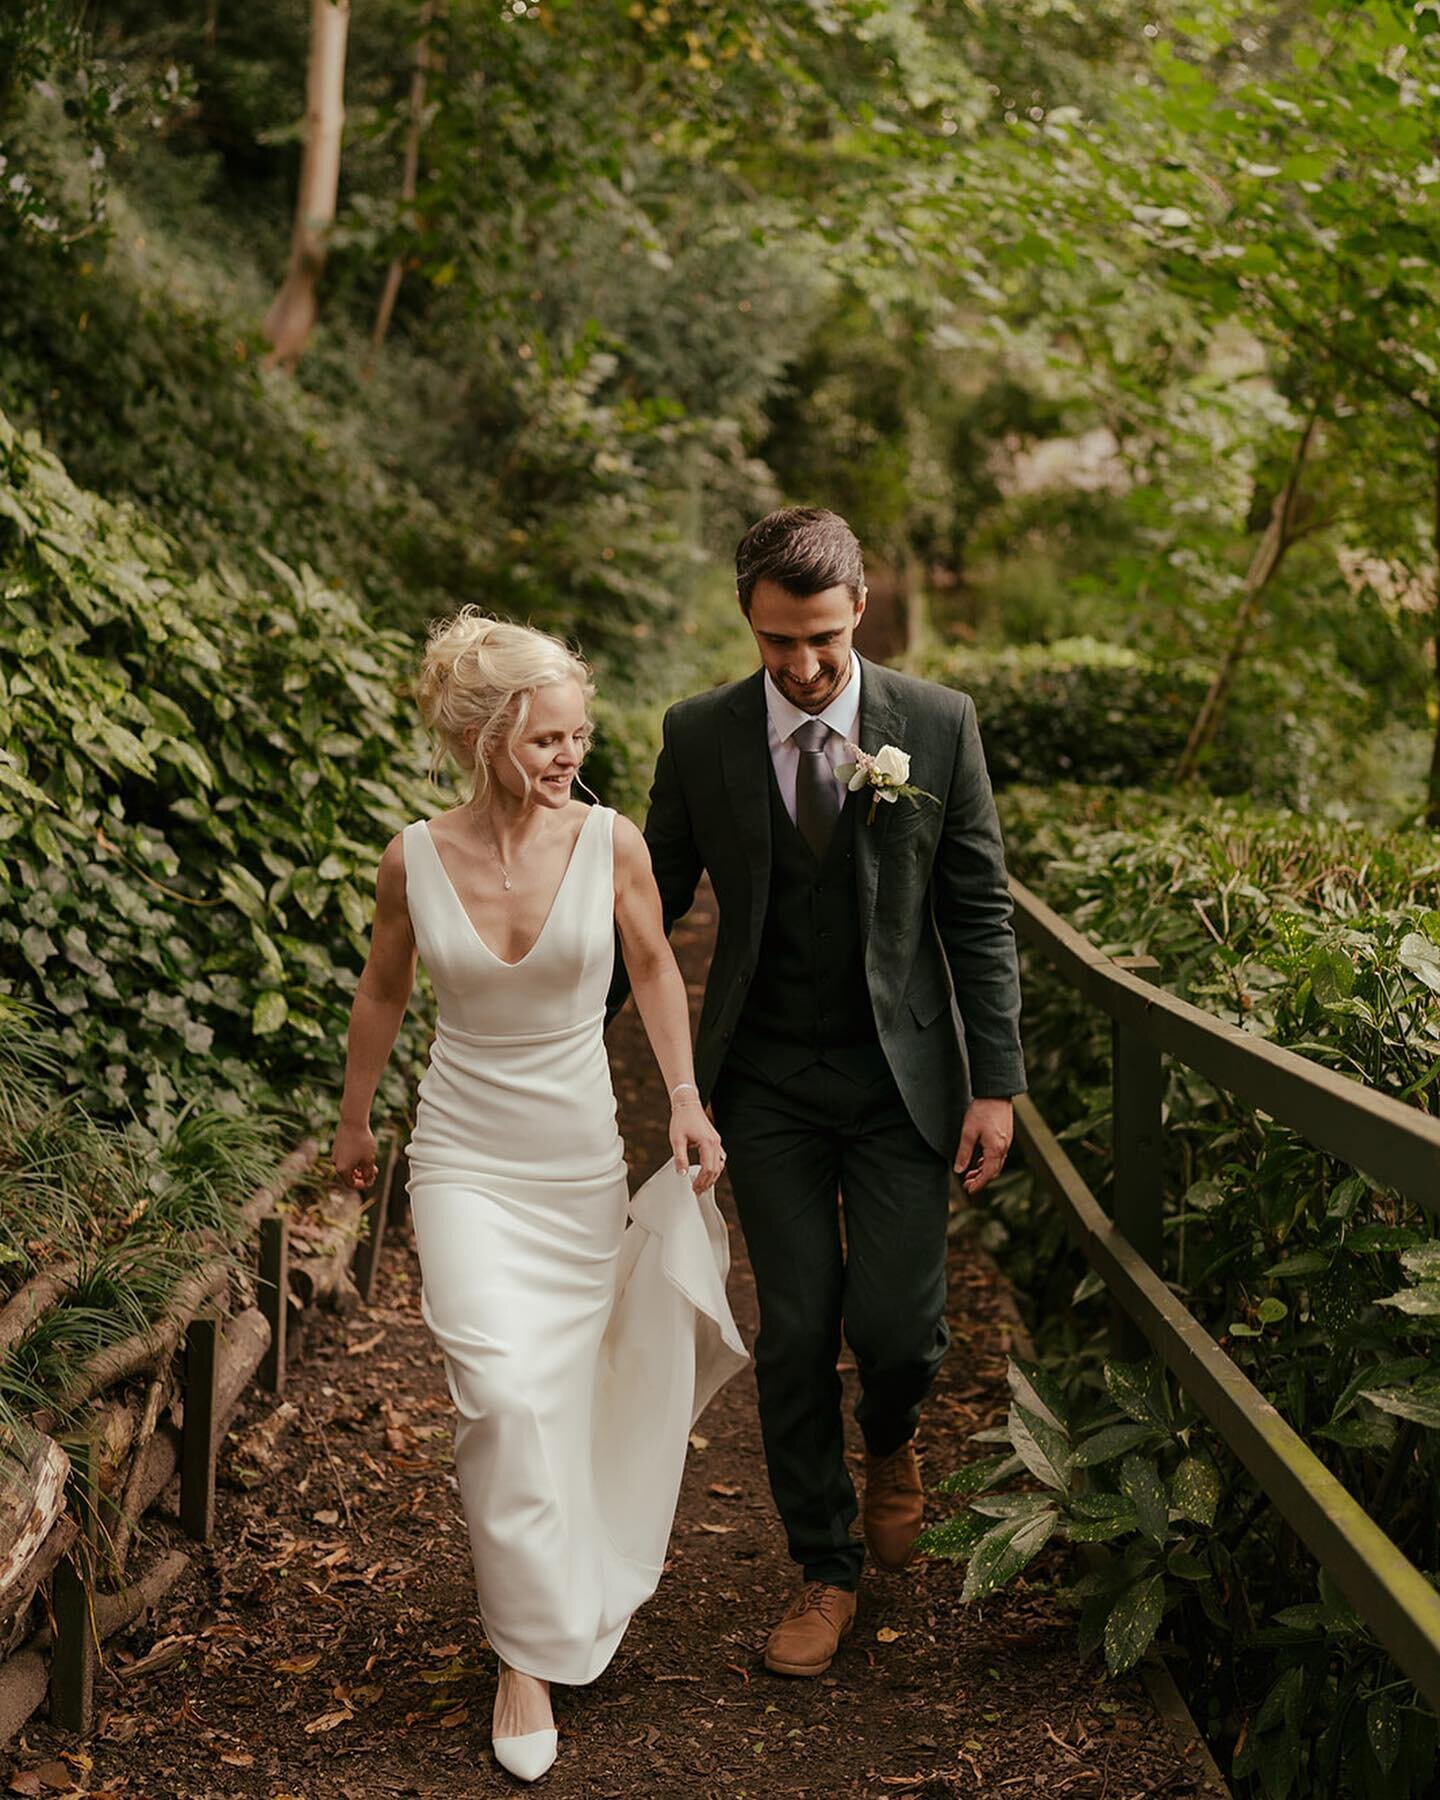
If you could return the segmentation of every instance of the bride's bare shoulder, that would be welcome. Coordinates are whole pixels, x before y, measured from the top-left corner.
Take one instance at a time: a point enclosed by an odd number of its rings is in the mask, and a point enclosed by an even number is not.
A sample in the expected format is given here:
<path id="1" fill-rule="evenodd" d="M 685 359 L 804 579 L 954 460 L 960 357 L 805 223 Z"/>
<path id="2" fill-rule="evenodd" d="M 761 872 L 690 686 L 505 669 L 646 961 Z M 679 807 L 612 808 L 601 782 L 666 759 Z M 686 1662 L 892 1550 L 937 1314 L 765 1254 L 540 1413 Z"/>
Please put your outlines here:
<path id="1" fill-rule="evenodd" d="M 616 812 L 613 823 L 614 856 L 618 872 L 650 873 L 650 860 L 648 846 L 640 829 L 624 814 Z"/>
<path id="2" fill-rule="evenodd" d="M 450 842 L 461 833 L 462 817 L 469 809 L 463 803 L 434 815 L 425 823 L 433 838 L 437 838 L 442 842 Z"/>
<path id="3" fill-rule="evenodd" d="M 406 864 L 403 833 L 397 833 L 386 845 L 378 864 L 375 887 L 376 903 L 371 936 L 376 942 L 411 941 Z"/>

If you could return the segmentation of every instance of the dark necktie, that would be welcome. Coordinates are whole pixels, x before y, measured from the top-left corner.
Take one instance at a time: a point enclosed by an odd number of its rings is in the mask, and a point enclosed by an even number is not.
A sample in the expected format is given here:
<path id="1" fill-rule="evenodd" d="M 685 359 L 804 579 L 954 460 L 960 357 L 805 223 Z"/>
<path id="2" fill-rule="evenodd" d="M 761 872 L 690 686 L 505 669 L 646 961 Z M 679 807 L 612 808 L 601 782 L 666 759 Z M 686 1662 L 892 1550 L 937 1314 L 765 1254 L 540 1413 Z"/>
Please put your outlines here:
<path id="1" fill-rule="evenodd" d="M 799 751 L 796 787 L 796 825 L 818 862 L 823 861 L 843 798 L 841 788 L 825 750 L 832 729 L 822 721 L 814 718 L 795 729 L 790 738 Z"/>

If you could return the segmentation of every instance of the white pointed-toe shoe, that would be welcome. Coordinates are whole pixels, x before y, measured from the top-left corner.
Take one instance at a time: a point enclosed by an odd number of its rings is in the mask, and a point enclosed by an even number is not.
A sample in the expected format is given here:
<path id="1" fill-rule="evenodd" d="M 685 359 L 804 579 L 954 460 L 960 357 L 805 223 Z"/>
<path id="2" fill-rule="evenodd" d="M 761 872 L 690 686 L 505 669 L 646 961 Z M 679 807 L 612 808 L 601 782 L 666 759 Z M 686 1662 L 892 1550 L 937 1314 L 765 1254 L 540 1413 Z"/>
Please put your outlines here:
<path id="1" fill-rule="evenodd" d="M 525 1782 L 534 1782 L 549 1769 L 556 1759 L 558 1740 L 557 1729 L 550 1728 L 518 1736 L 492 1738 L 492 1746 L 497 1760 L 508 1772 Z"/>

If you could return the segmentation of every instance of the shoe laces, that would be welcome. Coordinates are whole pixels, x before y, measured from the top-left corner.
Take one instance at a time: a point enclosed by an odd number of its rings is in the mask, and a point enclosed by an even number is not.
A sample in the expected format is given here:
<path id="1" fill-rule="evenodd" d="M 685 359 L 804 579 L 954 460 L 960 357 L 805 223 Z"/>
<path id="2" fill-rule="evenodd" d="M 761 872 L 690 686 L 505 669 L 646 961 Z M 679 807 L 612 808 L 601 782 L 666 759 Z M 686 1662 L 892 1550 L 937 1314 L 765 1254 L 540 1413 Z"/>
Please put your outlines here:
<path id="1" fill-rule="evenodd" d="M 841 1590 L 830 1584 L 814 1581 L 805 1585 L 801 1595 L 792 1609 L 792 1617 L 799 1618 L 809 1612 L 817 1612 L 831 1623 L 831 1612 L 841 1604 L 839 1597 Z"/>

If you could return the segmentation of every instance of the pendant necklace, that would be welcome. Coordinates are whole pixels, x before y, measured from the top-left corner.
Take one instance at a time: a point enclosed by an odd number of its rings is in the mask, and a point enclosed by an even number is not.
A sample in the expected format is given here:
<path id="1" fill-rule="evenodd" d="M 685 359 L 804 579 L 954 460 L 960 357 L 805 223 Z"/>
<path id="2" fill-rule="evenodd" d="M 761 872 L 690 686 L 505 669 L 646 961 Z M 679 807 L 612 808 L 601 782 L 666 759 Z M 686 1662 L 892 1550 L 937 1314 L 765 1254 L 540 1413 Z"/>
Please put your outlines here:
<path id="1" fill-rule="evenodd" d="M 498 839 L 494 831 L 493 824 L 489 824 L 487 832 L 490 848 L 502 876 L 503 891 L 510 892 L 513 886 L 510 874 L 500 855 L 498 844 Z"/>

